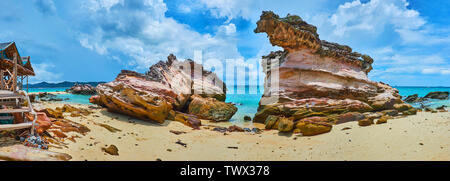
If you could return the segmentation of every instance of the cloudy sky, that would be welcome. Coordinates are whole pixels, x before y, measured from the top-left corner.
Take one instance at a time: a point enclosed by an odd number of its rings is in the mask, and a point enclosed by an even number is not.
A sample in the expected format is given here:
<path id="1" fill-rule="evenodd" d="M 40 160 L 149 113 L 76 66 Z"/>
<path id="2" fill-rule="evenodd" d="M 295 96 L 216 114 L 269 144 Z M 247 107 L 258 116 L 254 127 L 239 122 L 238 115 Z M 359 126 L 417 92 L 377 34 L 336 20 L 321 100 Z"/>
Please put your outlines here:
<path id="1" fill-rule="evenodd" d="M 194 58 L 194 51 L 202 51 L 202 59 L 214 58 L 223 61 L 227 59 L 244 59 L 256 66 L 258 58 L 280 48 L 271 46 L 265 34 L 253 34 L 255 24 L 263 10 L 271 10 L 283 17 L 288 13 L 300 15 L 303 19 L 317 27 L 321 39 L 348 45 L 355 51 L 371 55 L 374 59 L 374 70 L 368 75 L 371 79 L 401 86 L 450 86 L 450 17 L 450 1 L 400 0 L 276 0 L 110 0 L 1 0 L 0 25 L 3 29 L 0 35 L 0 42 L 15 41 L 22 56 L 30 55 L 37 74 L 31 82 L 46 81 L 50 82 L 69 81 L 111 81 L 122 68 L 145 72 L 152 63 L 165 59 L 169 53 L 174 53 L 179 59 Z"/>

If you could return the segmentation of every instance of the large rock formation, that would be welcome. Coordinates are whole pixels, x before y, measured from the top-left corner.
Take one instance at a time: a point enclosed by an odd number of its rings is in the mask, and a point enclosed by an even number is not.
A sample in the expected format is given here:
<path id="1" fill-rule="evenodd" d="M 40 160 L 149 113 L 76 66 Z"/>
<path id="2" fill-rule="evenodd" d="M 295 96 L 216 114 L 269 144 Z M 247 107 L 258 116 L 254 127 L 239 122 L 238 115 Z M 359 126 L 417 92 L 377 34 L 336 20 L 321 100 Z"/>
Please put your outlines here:
<path id="1" fill-rule="evenodd" d="M 373 59 L 369 56 L 354 52 L 347 46 L 320 40 L 316 27 L 305 22 L 298 16 L 292 15 L 282 18 L 270 11 L 262 13 L 254 33 L 266 32 L 272 45 L 284 47 L 284 51 L 271 52 L 268 56 L 263 57 L 263 70 L 266 74 L 264 87 L 265 91 L 260 102 L 258 112 L 255 116 L 254 121 L 264 123 L 269 115 L 273 115 L 285 117 L 294 117 L 296 122 L 309 117 L 327 117 L 328 122 L 337 123 L 340 114 L 351 112 L 372 112 L 395 109 L 394 105 L 403 103 L 397 90 L 386 84 L 370 81 L 367 75 L 372 69 Z M 328 125 L 323 122 L 304 121 L 295 125 L 302 130 L 304 125 L 316 124 L 316 126 L 325 128 L 316 133 L 324 133 Z M 309 128 L 307 135 L 314 135 Z"/>
<path id="2" fill-rule="evenodd" d="M 71 87 L 72 88 L 65 90 L 68 92 L 74 94 L 88 95 L 92 95 L 96 94 L 96 91 L 94 87 L 88 84 L 75 84 L 75 85 Z"/>
<path id="3" fill-rule="evenodd" d="M 176 120 L 184 123 L 189 126 L 198 127 L 198 123 L 197 118 L 202 119 L 207 119 L 215 121 L 227 121 L 233 116 L 237 109 L 234 105 L 224 102 L 226 97 L 226 85 L 218 78 L 216 74 L 209 71 L 204 70 L 202 66 L 191 60 L 178 61 L 174 55 L 170 55 L 166 61 L 161 61 L 151 67 L 146 74 L 142 74 L 132 71 L 123 70 L 114 81 L 103 84 L 99 84 L 96 88 L 98 95 L 90 99 L 91 102 L 108 108 L 109 111 L 114 112 L 121 113 L 144 120 L 154 121 L 162 124 L 167 119 Z"/>

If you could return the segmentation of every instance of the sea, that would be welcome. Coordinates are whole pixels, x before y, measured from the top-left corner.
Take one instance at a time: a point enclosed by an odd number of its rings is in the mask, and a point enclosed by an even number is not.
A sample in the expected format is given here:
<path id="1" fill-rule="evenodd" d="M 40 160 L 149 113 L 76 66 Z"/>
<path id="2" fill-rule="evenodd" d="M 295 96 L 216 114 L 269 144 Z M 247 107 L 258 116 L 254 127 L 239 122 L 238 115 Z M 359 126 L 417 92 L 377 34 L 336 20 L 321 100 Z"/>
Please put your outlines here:
<path id="1" fill-rule="evenodd" d="M 257 112 L 258 104 L 263 92 L 263 86 L 235 86 L 227 89 L 227 97 L 226 102 L 230 102 L 235 104 L 239 111 L 234 115 L 230 121 L 239 124 L 243 122 L 243 119 L 245 115 L 252 117 Z M 415 94 L 418 94 L 421 98 L 430 92 L 439 91 L 450 91 L 450 87 L 393 87 L 398 89 L 400 94 L 404 97 Z M 84 95 L 64 94 L 58 94 L 57 97 L 62 98 L 64 102 L 71 103 L 85 104 L 90 105 L 89 100 L 89 96 Z M 29 89 L 29 92 L 51 92 L 64 91 L 70 87 L 62 87 L 60 88 L 33 88 Z M 425 105 L 435 108 L 440 106 L 445 105 L 450 107 L 450 100 L 433 100 L 425 103 Z M 419 104 L 411 104 L 415 107 L 419 107 Z M 68 101 L 64 99 L 69 98 Z"/>

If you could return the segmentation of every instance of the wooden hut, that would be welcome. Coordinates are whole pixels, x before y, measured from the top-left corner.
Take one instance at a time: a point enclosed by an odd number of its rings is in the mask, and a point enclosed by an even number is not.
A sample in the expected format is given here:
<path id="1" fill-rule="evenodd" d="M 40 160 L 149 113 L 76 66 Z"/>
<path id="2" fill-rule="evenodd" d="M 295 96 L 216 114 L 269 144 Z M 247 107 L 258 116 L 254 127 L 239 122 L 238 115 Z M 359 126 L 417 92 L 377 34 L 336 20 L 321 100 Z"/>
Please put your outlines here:
<path id="1" fill-rule="evenodd" d="M 15 42 L 9 42 L 5 43 L 0 43 L 0 76 L 1 74 L 0 83 L 0 124 L 0 130 L 22 129 L 23 128 L 32 127 L 33 123 L 36 119 L 36 114 L 33 109 L 27 93 L 28 89 L 28 76 L 34 76 L 35 74 L 30 61 L 30 57 L 21 57 L 17 48 Z M 26 120 L 24 114 L 28 112 L 35 115 L 35 120 Z M 27 81 L 27 92 L 23 91 L 23 82 L 25 78 Z M 27 101 L 27 106 L 24 106 L 25 101 Z"/>

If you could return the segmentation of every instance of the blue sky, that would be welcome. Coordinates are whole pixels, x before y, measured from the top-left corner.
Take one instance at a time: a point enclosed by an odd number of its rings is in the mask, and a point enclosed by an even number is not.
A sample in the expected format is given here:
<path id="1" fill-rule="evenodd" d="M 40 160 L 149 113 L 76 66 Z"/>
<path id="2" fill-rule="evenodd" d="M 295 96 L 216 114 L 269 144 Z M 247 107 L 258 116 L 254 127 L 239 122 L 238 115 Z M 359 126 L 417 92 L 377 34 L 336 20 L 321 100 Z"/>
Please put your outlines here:
<path id="1" fill-rule="evenodd" d="M 145 72 L 149 66 L 160 60 L 165 60 L 169 53 L 173 53 L 181 59 L 194 57 L 194 51 L 201 50 L 204 60 L 214 58 L 222 61 L 238 58 L 250 60 L 246 63 L 258 66 L 258 58 L 280 48 L 271 46 L 265 34 L 253 34 L 256 23 L 262 10 L 271 10 L 283 17 L 288 13 L 300 15 L 303 19 L 317 27 L 321 39 L 348 45 L 355 51 L 371 55 L 375 59 L 374 70 L 368 75 L 371 79 L 388 83 L 392 85 L 433 86 L 450 86 L 450 17 L 450 1 L 400 0 L 291 0 L 269 1 L 265 0 L 38 0 L 1 0 L 0 24 L 3 28 L 0 34 L 0 42 L 15 41 L 22 56 L 31 55 L 37 76 L 30 80 L 34 82 L 46 81 L 50 82 L 69 81 L 111 81 L 122 68 Z M 259 69 L 255 69 L 251 72 L 256 74 Z"/>

